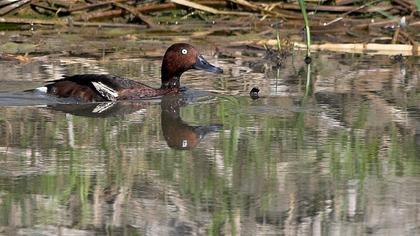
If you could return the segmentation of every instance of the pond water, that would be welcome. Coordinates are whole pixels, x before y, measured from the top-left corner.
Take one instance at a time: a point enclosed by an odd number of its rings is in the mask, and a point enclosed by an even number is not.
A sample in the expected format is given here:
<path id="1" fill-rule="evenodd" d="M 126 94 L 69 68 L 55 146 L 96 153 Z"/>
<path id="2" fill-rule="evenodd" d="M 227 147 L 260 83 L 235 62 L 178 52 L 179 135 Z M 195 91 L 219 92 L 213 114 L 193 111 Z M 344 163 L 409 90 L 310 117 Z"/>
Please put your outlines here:
<path id="1" fill-rule="evenodd" d="M 405 58 L 400 62 L 388 57 L 332 54 L 315 54 L 310 70 L 311 92 L 305 93 L 305 85 L 308 71 L 299 54 L 288 58 L 283 67 L 277 68 L 258 57 L 241 56 L 215 59 L 205 51 L 205 58 L 226 70 L 222 76 L 198 71 L 186 72 L 180 82 L 189 89 L 184 93 L 159 99 L 114 103 L 78 104 L 40 94 L 20 92 L 66 74 L 89 73 L 107 73 L 140 80 L 153 86 L 159 87 L 160 58 L 101 60 L 72 57 L 45 58 L 24 64 L 10 61 L 0 61 L 1 78 L 0 111 L 0 234 L 13 235 L 206 235 L 420 235 L 420 79 L 418 58 Z M 248 94 L 252 87 L 260 87 L 260 99 L 252 100 Z"/>

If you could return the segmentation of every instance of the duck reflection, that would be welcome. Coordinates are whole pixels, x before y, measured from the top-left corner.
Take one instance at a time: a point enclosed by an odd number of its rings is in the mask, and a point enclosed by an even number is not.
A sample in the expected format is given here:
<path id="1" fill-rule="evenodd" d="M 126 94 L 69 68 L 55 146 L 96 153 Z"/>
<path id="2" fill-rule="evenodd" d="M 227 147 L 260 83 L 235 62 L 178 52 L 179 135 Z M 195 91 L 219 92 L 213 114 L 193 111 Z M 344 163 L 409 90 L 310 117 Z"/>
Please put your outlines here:
<path id="1" fill-rule="evenodd" d="M 164 138 L 168 146 L 173 149 L 186 150 L 195 148 L 208 133 L 219 131 L 223 126 L 219 124 L 214 124 L 198 126 L 193 126 L 183 121 L 180 115 L 180 109 L 192 102 L 195 98 L 184 95 L 168 95 L 163 97 L 160 103 L 161 107 L 161 126 Z M 103 118 L 115 116 L 120 116 L 130 114 L 147 108 L 158 101 L 156 100 L 145 100 L 143 101 L 126 101 L 99 103 L 73 104 L 63 104 L 51 105 L 50 108 L 67 113 L 79 116 L 94 117 Z"/>
<path id="2" fill-rule="evenodd" d="M 164 137 L 169 147 L 176 149 L 193 149 L 208 133 L 218 131 L 222 126 L 218 124 L 199 126 L 192 126 L 183 121 L 180 115 L 180 108 L 188 104 L 188 98 L 186 97 L 179 99 L 176 96 L 170 95 L 163 97 L 161 104 L 161 125 Z"/>

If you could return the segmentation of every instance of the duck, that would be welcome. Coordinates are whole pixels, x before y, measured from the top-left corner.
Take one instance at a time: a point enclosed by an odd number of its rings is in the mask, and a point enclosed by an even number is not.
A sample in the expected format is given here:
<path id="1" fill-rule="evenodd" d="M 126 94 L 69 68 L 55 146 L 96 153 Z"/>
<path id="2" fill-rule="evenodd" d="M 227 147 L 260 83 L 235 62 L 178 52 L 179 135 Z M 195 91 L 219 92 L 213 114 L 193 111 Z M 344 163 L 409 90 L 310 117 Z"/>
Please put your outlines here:
<path id="1" fill-rule="evenodd" d="M 163 58 L 161 68 L 161 87 L 157 88 L 151 87 L 138 81 L 107 74 L 80 74 L 69 76 L 65 76 L 61 79 L 50 81 L 43 86 L 34 90 L 39 91 L 62 98 L 72 98 L 82 102 L 101 102 L 123 100 L 134 100 L 147 98 L 160 97 L 169 94 L 177 93 L 181 91 L 180 82 L 181 75 L 185 72 L 192 69 L 201 70 L 218 74 L 223 73 L 223 69 L 209 63 L 198 51 L 194 46 L 186 43 L 177 43 L 170 46 L 166 51 Z"/>

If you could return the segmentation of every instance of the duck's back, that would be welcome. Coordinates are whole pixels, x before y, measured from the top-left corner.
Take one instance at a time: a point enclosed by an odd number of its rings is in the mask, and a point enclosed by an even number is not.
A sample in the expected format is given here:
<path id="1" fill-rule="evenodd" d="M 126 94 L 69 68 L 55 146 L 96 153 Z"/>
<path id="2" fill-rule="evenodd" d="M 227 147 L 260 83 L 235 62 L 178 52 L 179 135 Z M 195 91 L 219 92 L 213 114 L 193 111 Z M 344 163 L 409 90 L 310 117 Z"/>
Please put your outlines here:
<path id="1" fill-rule="evenodd" d="M 116 100 L 118 97 L 118 92 L 125 90 L 136 89 L 143 89 L 147 90 L 152 88 L 139 82 L 115 76 L 109 75 L 85 74 L 79 75 L 67 76 L 62 79 L 51 81 L 46 84 L 47 93 L 66 98 L 71 97 L 86 102 L 95 102 Z"/>

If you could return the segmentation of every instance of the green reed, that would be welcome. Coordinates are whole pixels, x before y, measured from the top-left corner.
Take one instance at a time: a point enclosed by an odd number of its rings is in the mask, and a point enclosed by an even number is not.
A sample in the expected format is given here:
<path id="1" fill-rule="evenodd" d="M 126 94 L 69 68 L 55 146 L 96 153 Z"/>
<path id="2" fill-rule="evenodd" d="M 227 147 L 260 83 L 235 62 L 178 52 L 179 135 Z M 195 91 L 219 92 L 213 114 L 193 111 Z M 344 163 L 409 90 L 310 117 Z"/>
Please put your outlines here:
<path id="1" fill-rule="evenodd" d="M 305 27 L 306 38 L 307 48 L 307 56 L 310 56 L 310 47 L 311 43 L 310 30 L 308 16 L 306 10 L 306 6 L 304 0 L 298 0 L 302 13 L 304 19 Z"/>

